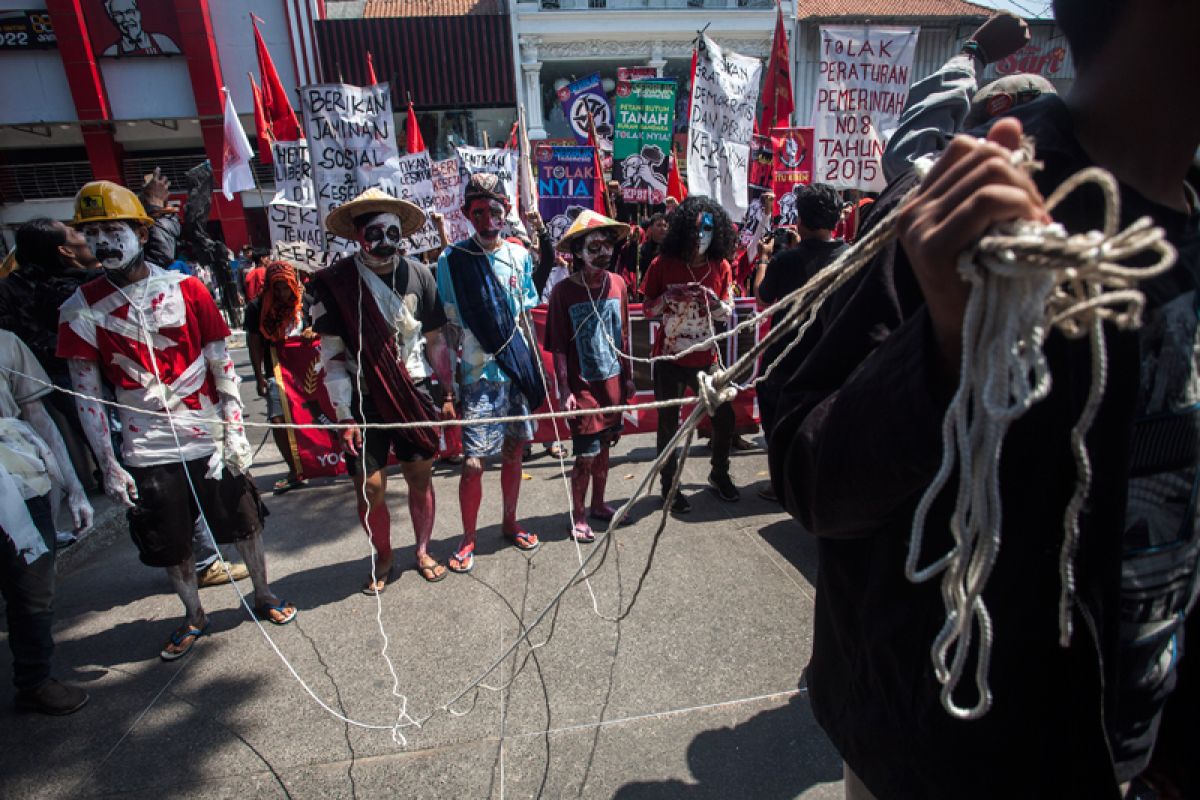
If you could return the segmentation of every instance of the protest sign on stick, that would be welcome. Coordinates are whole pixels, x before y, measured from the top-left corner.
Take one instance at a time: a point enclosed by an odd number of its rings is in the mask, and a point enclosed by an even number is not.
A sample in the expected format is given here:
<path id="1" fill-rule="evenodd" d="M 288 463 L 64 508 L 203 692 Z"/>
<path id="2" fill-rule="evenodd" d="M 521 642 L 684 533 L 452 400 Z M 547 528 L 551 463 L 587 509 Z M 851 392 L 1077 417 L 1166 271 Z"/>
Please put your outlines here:
<path id="1" fill-rule="evenodd" d="M 432 180 L 434 192 L 434 208 L 443 215 L 449 240 L 456 243 L 471 236 L 473 229 L 462 211 L 462 205 L 464 186 L 462 165 L 457 157 L 432 162 Z"/>
<path id="2" fill-rule="evenodd" d="M 519 205 L 517 173 L 518 163 L 518 151 L 507 148 L 480 148 L 465 146 L 456 148 L 459 158 L 468 175 L 480 172 L 495 173 L 500 179 L 510 203 L 508 221 L 513 230 L 523 233 L 525 229 L 518 212 Z"/>
<path id="3" fill-rule="evenodd" d="M 535 149 L 540 214 L 545 222 L 551 240 L 556 243 L 566 231 L 581 211 L 594 208 L 597 177 L 595 171 L 593 151 L 592 147 L 556 146 L 539 144 Z"/>
<path id="4" fill-rule="evenodd" d="M 312 176 L 312 165 L 307 142 L 302 140 L 294 142 L 275 141 L 272 145 L 272 158 L 276 191 L 271 203 L 287 203 L 308 208 L 316 208 Z"/>
<path id="5" fill-rule="evenodd" d="M 589 127 L 589 118 L 594 120 L 597 134 L 601 147 L 611 152 L 612 148 L 613 124 L 612 111 L 598 72 L 570 83 L 558 90 L 558 96 L 564 113 L 578 142 L 585 145 L 588 141 Z"/>
<path id="6" fill-rule="evenodd" d="M 622 198 L 625 202 L 655 204 L 663 203 L 667 194 L 670 150 L 672 144 L 676 87 L 673 79 L 659 80 L 655 79 L 624 82 L 618 85 L 616 109 L 617 119 L 613 151 L 613 177 L 620 185 Z"/>
<path id="7" fill-rule="evenodd" d="M 748 207 L 748 178 L 751 140 L 758 100 L 762 64 L 758 59 L 724 51 L 707 36 L 703 36 L 696 57 L 688 135 L 687 173 L 689 194 L 707 195 L 720 203 L 733 219 L 742 220 Z"/>
<path id="8" fill-rule="evenodd" d="M 772 131 L 773 157 L 773 190 L 776 196 L 776 213 L 783 217 L 780 224 L 795 225 L 794 201 L 789 198 L 795 186 L 813 183 L 814 150 L 814 130 L 810 127 L 798 128 L 777 128 Z"/>
<path id="9" fill-rule="evenodd" d="M 816 180 L 838 188 L 880 192 L 887 185 L 881 166 L 882 154 L 907 101 L 919 28 L 859 26 L 847 27 L 821 26 L 819 73 L 812 115 L 816 142 Z"/>

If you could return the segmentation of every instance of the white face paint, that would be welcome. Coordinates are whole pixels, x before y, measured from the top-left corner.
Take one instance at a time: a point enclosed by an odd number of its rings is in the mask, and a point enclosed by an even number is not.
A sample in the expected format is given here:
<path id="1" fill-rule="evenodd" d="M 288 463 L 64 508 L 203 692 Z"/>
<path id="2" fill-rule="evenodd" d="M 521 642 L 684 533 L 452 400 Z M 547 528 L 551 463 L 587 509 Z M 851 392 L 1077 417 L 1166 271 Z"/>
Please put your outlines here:
<path id="1" fill-rule="evenodd" d="M 581 255 L 584 266 L 591 269 L 607 269 L 611 263 L 614 246 L 608 233 L 601 231 L 586 234 L 582 247 Z"/>
<path id="2" fill-rule="evenodd" d="M 714 234 L 714 223 L 712 214 L 705 212 L 698 214 L 697 223 L 699 229 L 698 238 L 698 252 L 702 255 L 706 253 L 712 242 Z"/>
<path id="3" fill-rule="evenodd" d="M 89 246 L 96 258 L 105 269 L 115 271 L 124 271 L 137 259 L 141 252 L 142 245 L 137 234 L 129 224 L 119 221 L 88 224 L 81 230 Z"/>

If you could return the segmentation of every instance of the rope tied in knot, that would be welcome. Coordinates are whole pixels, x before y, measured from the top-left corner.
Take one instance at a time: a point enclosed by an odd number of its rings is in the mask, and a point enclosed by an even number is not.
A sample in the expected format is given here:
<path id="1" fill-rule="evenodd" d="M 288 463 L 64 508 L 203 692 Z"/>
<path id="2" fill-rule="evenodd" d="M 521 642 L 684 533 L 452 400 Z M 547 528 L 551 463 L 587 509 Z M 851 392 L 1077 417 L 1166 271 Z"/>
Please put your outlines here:
<path id="1" fill-rule="evenodd" d="M 714 374 L 703 372 L 698 373 L 698 388 L 697 397 L 707 413 L 712 416 L 720 406 L 735 399 L 738 394 L 739 390 L 736 384 L 732 383 L 726 370 L 721 370 Z"/>
<path id="2" fill-rule="evenodd" d="M 1059 556 L 1060 578 L 1059 616 L 1060 644 L 1065 648 L 1071 639 L 1074 596 L 1074 556 L 1079 538 L 1079 518 L 1091 485 L 1091 464 L 1084 440 L 1099 408 L 1108 376 L 1103 324 L 1107 320 L 1125 331 L 1139 327 L 1145 300 L 1136 283 L 1169 270 L 1175 259 L 1175 250 L 1148 218 L 1119 231 L 1119 188 L 1110 173 L 1090 168 L 1070 178 L 1046 203 L 1051 210 L 1078 187 L 1091 182 L 1104 192 L 1105 230 L 1070 236 L 1062 226 L 1023 221 L 1000 226 L 959 259 L 959 272 L 971 288 L 963 322 L 960 382 L 942 421 L 943 455 L 941 467 L 918 504 L 904 572 L 912 583 L 925 582 L 940 574 L 946 619 L 930 650 L 944 708 L 957 719 L 979 719 L 993 704 L 988 679 L 994 631 L 982 594 L 999 552 L 1002 522 L 1000 455 L 1009 426 L 1050 393 L 1052 382 L 1043 347 L 1051 329 L 1075 339 L 1089 337 L 1091 360 L 1091 380 L 1087 400 L 1071 432 L 1071 447 L 1076 466 L 1076 489 L 1063 514 L 1064 537 Z M 953 546 L 929 565 L 920 568 L 927 514 L 955 470 L 959 476 L 954 510 L 948 522 Z M 977 701 L 961 707 L 953 696 L 974 648 Z M 1147 267 L 1129 267 L 1120 263 L 1146 254 L 1157 257 Z"/>

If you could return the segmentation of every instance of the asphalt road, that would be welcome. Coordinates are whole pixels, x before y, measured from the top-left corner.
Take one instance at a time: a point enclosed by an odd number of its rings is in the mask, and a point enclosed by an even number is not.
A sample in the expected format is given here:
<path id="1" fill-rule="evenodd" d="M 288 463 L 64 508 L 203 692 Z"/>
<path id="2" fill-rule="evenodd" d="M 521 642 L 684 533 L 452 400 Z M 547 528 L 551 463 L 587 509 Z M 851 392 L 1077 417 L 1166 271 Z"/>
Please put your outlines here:
<path id="1" fill-rule="evenodd" d="M 90 704 L 72 717 L 16 716 L 7 704 L 0 710 L 0 798 L 146 797 L 439 798 L 841 798 L 841 761 L 812 718 L 801 675 L 810 653 L 816 553 L 811 536 L 752 490 L 766 478 L 763 450 L 736 454 L 732 474 L 744 491 L 742 502 L 725 505 L 704 489 L 708 451 L 698 444 L 684 473 L 694 511 L 669 522 L 654 548 L 659 501 L 641 500 L 637 525 L 619 530 L 590 582 L 573 584 L 522 646 L 483 679 L 483 686 L 446 705 L 488 668 L 566 585 L 587 550 L 570 541 L 565 484 L 557 461 L 543 455 L 528 465 L 520 503 L 521 517 L 546 543 L 530 558 L 501 540 L 498 472 L 487 473 L 475 572 L 429 585 L 412 569 L 413 545 L 401 477 L 394 476 L 389 490 L 400 577 L 378 601 L 357 593 L 368 572 L 369 547 L 357 523 L 348 479 L 324 480 L 269 502 L 266 539 L 273 586 L 301 609 L 295 624 L 259 631 L 229 585 L 201 590 L 213 626 L 188 657 L 168 665 L 156 656 L 182 612 L 163 571 L 143 567 L 123 530 L 93 542 L 61 570 L 56 613 L 57 675 L 87 687 Z M 626 437 L 616 451 L 608 489 L 613 500 L 624 500 L 655 455 L 653 436 Z M 456 470 L 438 467 L 434 555 L 446 559 L 459 537 Z M 266 490 L 285 470 L 270 441 L 254 467 L 257 484 Z M 265 408 L 248 381 L 248 417 L 261 420 Z M 423 724 L 399 728 L 403 745 L 393 735 L 402 711 Z M 11 685 L 10 664 L 5 644 L 0 683 Z"/>

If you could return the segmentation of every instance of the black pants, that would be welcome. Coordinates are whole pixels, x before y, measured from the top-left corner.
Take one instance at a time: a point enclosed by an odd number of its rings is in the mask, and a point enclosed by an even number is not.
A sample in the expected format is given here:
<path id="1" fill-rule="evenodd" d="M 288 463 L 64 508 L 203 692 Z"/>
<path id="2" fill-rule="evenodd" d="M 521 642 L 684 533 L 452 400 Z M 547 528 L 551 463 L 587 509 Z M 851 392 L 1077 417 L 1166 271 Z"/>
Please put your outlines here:
<path id="1" fill-rule="evenodd" d="M 13 682 L 17 689 L 35 688 L 49 678 L 54 645 L 51 633 L 55 582 L 55 557 L 56 539 L 48 495 L 26 500 L 29 514 L 49 551 L 30 564 L 18 555 L 12 541 L 0 532 L 0 594 L 4 596 L 9 632 L 9 644 L 13 657 Z"/>
<path id="2" fill-rule="evenodd" d="M 669 362 L 659 362 L 654 365 L 653 376 L 655 397 L 658 401 L 681 398 L 689 387 L 694 394 L 698 392 L 698 374 L 700 370 L 694 367 L 682 367 Z M 713 472 L 727 476 L 729 468 L 729 457 L 734 431 L 734 410 L 729 402 L 720 406 L 712 418 L 711 463 Z M 679 428 L 679 407 L 657 409 L 657 447 L 659 452 L 663 451 Z M 662 478 L 664 489 L 673 481 L 677 466 L 677 456 L 673 453 L 662 469 Z"/>

